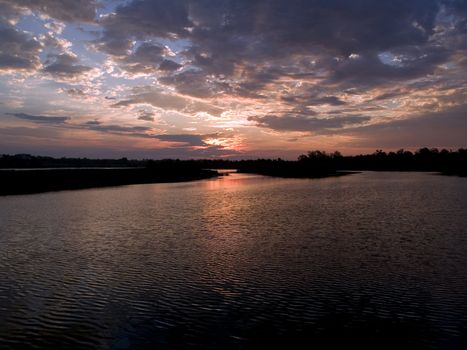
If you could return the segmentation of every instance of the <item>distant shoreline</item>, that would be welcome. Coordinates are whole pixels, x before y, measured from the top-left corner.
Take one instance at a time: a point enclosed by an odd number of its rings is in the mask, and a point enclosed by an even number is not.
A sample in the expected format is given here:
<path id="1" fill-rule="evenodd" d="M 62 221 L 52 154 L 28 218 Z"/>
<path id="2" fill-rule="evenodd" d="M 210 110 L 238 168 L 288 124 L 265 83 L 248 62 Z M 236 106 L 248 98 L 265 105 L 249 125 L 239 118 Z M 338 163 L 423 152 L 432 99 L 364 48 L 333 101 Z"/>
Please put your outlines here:
<path id="1" fill-rule="evenodd" d="M 213 178 L 226 175 L 214 169 L 184 169 L 180 171 L 173 169 L 129 168 L 64 168 L 46 169 L 42 168 L 30 169 L 0 169 L 0 196 L 33 194 L 71 190 L 112 187 L 141 184 L 187 182 Z M 238 169 L 237 173 L 252 174 L 279 178 L 312 179 L 319 179 L 331 177 L 338 177 L 360 173 L 366 170 L 358 171 L 353 170 L 349 171 L 319 172 L 315 173 L 270 171 L 263 169 Z M 440 175 L 456 176 L 465 177 L 466 174 L 435 172 Z"/>
<path id="2" fill-rule="evenodd" d="M 360 171 L 339 171 L 323 173 L 312 173 L 298 172 L 300 173 L 294 172 L 276 172 L 272 171 L 272 172 L 257 170 L 245 170 L 239 169 L 237 173 L 242 173 L 259 174 L 257 175 L 276 177 L 282 178 L 311 179 L 317 179 L 331 177 L 338 177 L 360 173 Z"/>
<path id="3" fill-rule="evenodd" d="M 225 175 L 214 169 L 186 169 L 182 172 L 176 172 L 172 169 L 128 168 L 66 168 L 46 169 L 42 168 L 30 169 L 0 169 L 0 196 L 32 194 L 70 190 L 111 187 L 139 184 L 166 183 L 186 182 L 213 178 Z M 258 171 L 239 171 L 239 173 L 253 173 L 258 175 L 285 178 L 315 178 L 336 177 L 359 173 L 355 171 L 346 171 L 323 174 L 277 174 Z"/>

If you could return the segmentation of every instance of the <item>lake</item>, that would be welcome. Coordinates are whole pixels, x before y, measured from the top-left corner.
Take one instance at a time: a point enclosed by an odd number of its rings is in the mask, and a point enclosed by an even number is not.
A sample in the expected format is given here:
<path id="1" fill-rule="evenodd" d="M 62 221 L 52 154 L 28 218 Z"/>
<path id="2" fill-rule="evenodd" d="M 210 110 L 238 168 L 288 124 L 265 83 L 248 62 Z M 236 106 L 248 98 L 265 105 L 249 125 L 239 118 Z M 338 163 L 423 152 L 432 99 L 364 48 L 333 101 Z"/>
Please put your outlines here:
<path id="1" fill-rule="evenodd" d="M 359 174 L 325 179 L 283 179 L 243 174 L 232 174 L 220 178 L 186 183 L 137 185 L 17 196 L 0 197 L 0 349 L 168 349 L 187 348 L 212 349 L 289 348 L 358 345 L 369 348 L 394 348 L 398 347 L 462 349 L 467 347 L 467 179 L 426 173 L 364 172 Z"/>

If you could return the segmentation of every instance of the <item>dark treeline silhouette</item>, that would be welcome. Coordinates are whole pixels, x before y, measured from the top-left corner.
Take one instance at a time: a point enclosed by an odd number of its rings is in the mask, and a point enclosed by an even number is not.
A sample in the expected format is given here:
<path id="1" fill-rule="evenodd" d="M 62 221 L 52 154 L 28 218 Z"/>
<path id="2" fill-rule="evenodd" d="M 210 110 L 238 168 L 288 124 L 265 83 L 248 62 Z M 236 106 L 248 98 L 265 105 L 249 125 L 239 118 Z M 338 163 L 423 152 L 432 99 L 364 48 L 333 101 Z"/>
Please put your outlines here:
<path id="1" fill-rule="evenodd" d="M 414 152 L 408 151 L 402 149 L 396 152 L 386 152 L 378 150 L 371 154 L 351 156 L 343 156 L 340 152 L 328 153 L 316 150 L 299 156 L 297 161 L 290 161 L 279 159 L 234 160 L 216 159 L 186 160 L 130 160 L 126 158 L 116 159 L 61 158 L 34 156 L 26 154 L 10 155 L 0 155 L 0 169 L 47 168 L 125 168 L 147 167 L 152 168 L 158 166 L 183 167 L 183 171 L 190 169 L 237 169 L 243 172 L 267 172 L 273 174 L 292 173 L 328 174 L 336 171 L 347 170 L 416 171 L 430 171 L 454 174 L 465 174 L 467 165 L 467 149 L 458 149 L 457 151 L 422 148 Z"/>
<path id="2" fill-rule="evenodd" d="M 396 152 L 386 152 L 378 150 L 371 154 L 351 156 L 343 156 L 340 152 L 328 153 L 316 150 L 299 156 L 297 161 L 289 161 L 278 159 L 264 159 L 235 161 L 223 160 L 205 160 L 197 161 L 202 163 L 204 168 L 217 168 L 236 169 L 240 172 L 246 172 L 285 177 L 319 177 L 345 174 L 345 171 L 362 171 L 366 170 L 379 171 L 420 171 L 439 172 L 450 175 L 467 176 L 467 149 L 460 149 L 456 151 L 422 148 L 414 152 L 408 151 L 402 149 Z"/>
<path id="3" fill-rule="evenodd" d="M 245 173 L 254 173 L 264 175 L 292 178 L 318 178 L 322 177 L 346 175 L 348 172 L 341 170 L 334 161 L 334 154 L 328 154 L 324 152 L 314 151 L 309 154 L 318 152 L 324 156 L 311 159 L 305 159 L 304 156 L 300 156 L 298 161 L 293 161 L 278 159 L 267 159 L 245 160 L 234 161 L 222 160 L 201 160 L 202 164 L 207 168 L 214 168 L 237 169 L 238 172 Z"/>
<path id="4" fill-rule="evenodd" d="M 451 174 L 465 175 L 467 166 L 467 149 L 458 149 L 457 151 L 422 148 L 414 152 L 401 149 L 396 152 L 386 152 L 378 150 L 371 154 L 351 156 L 344 156 L 339 152 L 329 153 L 317 150 L 299 156 L 296 161 L 277 159 L 231 160 L 220 159 L 176 160 L 167 159 L 161 160 L 130 160 L 126 158 L 116 159 L 61 158 L 34 156 L 26 154 L 10 155 L 0 155 L 0 169 L 47 168 L 140 168 L 171 167 L 171 169 L 180 168 L 182 172 L 191 169 L 237 169 L 241 172 L 250 172 L 269 173 L 273 175 L 294 176 L 310 174 L 315 175 L 328 175 L 333 172 L 345 170 L 357 171 L 361 170 L 400 171 L 430 171 Z"/>
<path id="5" fill-rule="evenodd" d="M 441 172 L 446 174 L 463 175 L 467 175 L 467 149 L 459 149 L 456 151 L 452 151 L 444 149 L 441 150 L 435 149 L 422 148 L 414 152 L 407 151 L 402 149 L 396 152 L 386 152 L 378 150 L 372 154 L 341 157 L 336 159 L 337 166 L 342 169 L 357 170 L 394 171 L 420 171 Z"/>
<path id="6" fill-rule="evenodd" d="M 41 156 L 34 156 L 27 154 L 18 154 L 16 155 L 2 155 L 0 158 L 0 168 L 14 168 L 18 169 L 25 168 L 78 168 L 90 167 L 88 168 L 97 167 L 144 167 L 147 161 L 133 160 L 128 160 L 127 158 L 115 159 L 100 159 L 78 158 L 57 158 Z"/>
<path id="7" fill-rule="evenodd" d="M 360 171 L 364 170 L 383 171 L 417 171 L 440 172 L 445 174 L 458 175 L 463 176 L 467 175 L 467 149 L 460 149 L 456 151 L 450 151 L 445 149 L 441 150 L 435 149 L 422 148 L 414 152 L 408 151 L 401 149 L 396 152 L 386 152 L 378 150 L 371 154 L 351 156 L 342 156 L 338 151 L 331 154 L 320 151 L 313 151 L 299 157 L 297 162 L 310 166 L 321 167 L 332 170 L 345 170 Z"/>

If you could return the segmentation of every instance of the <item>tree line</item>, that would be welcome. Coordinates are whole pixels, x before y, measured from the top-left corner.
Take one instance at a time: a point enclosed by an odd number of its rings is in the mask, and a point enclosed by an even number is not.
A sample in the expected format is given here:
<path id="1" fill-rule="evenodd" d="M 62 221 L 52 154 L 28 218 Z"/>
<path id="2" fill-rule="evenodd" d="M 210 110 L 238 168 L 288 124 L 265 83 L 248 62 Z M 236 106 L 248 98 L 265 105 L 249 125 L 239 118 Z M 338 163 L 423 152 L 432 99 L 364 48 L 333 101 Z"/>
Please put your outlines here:
<path id="1" fill-rule="evenodd" d="M 114 159 L 62 158 L 35 156 L 24 154 L 0 156 L 0 168 L 68 168 L 120 167 L 127 168 L 141 167 L 154 169 L 163 167 L 184 172 L 190 169 L 237 169 L 241 172 L 247 172 L 288 177 L 313 177 L 326 176 L 348 170 L 353 171 L 365 170 L 384 171 L 425 171 L 442 172 L 448 174 L 467 175 L 467 149 L 450 150 L 433 148 L 421 148 L 414 152 L 402 149 L 395 152 L 386 152 L 377 149 L 374 153 L 349 156 L 344 156 L 338 151 L 332 153 L 316 150 L 301 155 L 294 161 L 279 159 L 230 160 L 219 159 L 180 160 L 176 159 L 150 160 L 131 160 L 126 158 Z"/>

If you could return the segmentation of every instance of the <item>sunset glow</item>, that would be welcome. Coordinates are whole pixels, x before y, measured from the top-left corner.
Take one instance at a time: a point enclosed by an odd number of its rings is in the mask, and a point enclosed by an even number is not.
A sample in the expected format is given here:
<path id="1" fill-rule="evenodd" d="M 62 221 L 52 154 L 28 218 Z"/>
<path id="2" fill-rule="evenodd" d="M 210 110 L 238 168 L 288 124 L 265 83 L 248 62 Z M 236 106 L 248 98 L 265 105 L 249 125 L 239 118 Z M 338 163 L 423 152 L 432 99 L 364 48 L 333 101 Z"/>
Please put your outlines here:
<path id="1" fill-rule="evenodd" d="M 433 147 L 453 149 L 464 146 L 467 132 L 467 4 L 460 0 L 386 1 L 178 1 L 98 1 L 0 0 L 0 148 L 2 153 L 26 153 L 57 156 L 158 158 L 232 158 L 279 157 L 293 159 L 310 149 L 339 150 L 345 154 L 357 154 L 382 149 Z"/>

